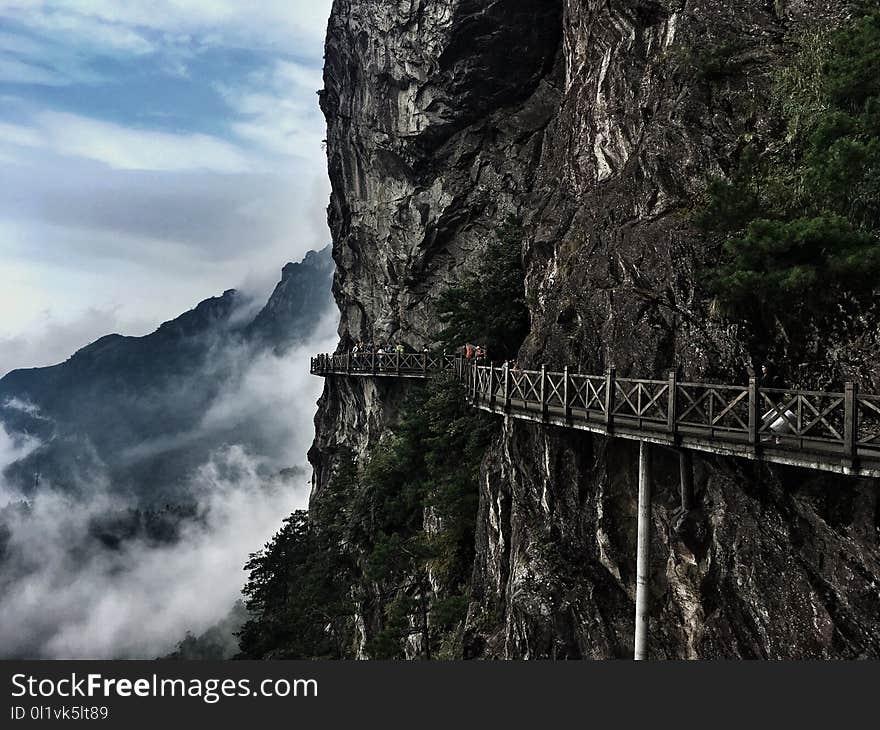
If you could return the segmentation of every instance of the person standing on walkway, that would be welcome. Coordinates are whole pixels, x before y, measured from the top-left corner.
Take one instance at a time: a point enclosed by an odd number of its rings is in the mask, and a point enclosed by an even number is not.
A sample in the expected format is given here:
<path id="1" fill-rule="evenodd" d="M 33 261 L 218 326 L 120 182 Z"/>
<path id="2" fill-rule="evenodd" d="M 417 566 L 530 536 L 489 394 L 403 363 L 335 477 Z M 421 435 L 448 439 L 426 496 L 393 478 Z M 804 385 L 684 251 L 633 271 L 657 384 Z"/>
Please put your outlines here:
<path id="1" fill-rule="evenodd" d="M 760 372 L 757 378 L 759 387 L 764 388 L 781 388 L 785 386 L 775 371 L 772 363 L 766 362 L 761 365 Z"/>

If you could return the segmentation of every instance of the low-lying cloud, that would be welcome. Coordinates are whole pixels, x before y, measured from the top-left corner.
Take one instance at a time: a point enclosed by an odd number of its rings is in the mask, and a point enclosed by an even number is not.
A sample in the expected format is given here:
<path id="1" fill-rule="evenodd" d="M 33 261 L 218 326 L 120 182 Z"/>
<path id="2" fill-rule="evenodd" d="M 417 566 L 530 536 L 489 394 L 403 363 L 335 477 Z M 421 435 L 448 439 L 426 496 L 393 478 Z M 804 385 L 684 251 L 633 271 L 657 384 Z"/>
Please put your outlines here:
<path id="1" fill-rule="evenodd" d="M 94 521 L 129 508 L 111 495 L 111 485 L 98 478 L 88 486 L 88 503 L 65 495 L 44 484 L 22 509 L 16 501 L 21 498 L 0 481 L 0 509 L 5 504 L 5 521 L 10 530 L 3 550 L 0 527 L 0 606 L 0 651 L 4 657 L 70 658 L 149 658 L 168 653 L 187 631 L 200 633 L 224 618 L 238 597 L 246 577 L 242 568 L 249 554 L 262 546 L 280 526 L 282 519 L 292 510 L 307 505 L 309 486 L 305 469 L 293 470 L 293 478 L 276 476 L 280 466 L 305 467 L 305 454 L 313 435 L 314 405 L 322 383 L 308 374 L 308 358 L 313 351 L 333 346 L 335 313 L 329 313 L 310 342 L 284 356 L 265 354 L 257 357 L 205 415 L 203 429 L 225 419 L 260 415 L 261 426 L 274 435 L 273 447 L 258 455 L 235 443 L 219 449 L 192 475 L 190 492 L 197 503 L 198 519 L 184 522 L 177 540 L 165 545 L 141 536 L 109 547 L 89 536 Z M 0 466 L 6 466 L 37 446 L 34 440 L 13 436 L 0 426 Z"/>

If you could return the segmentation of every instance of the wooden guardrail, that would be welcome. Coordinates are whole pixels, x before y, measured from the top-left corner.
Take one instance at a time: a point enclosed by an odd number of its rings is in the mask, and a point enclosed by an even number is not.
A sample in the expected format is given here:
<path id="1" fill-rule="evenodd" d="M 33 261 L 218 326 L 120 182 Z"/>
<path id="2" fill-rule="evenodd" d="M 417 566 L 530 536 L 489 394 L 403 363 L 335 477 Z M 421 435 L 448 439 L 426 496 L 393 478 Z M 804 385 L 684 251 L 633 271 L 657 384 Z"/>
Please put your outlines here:
<path id="1" fill-rule="evenodd" d="M 880 477 L 880 396 L 859 393 L 851 382 L 840 392 L 760 388 L 754 378 L 746 385 L 727 385 L 679 381 L 673 372 L 665 379 L 620 378 L 613 368 L 601 375 L 535 370 L 512 369 L 505 366 L 483 365 L 454 356 L 425 353 L 345 354 L 312 357 L 311 372 L 316 375 L 344 375 L 376 377 L 424 378 L 435 372 L 451 371 L 465 383 L 471 401 L 477 408 L 521 419 L 619 437 L 853 475 Z"/>

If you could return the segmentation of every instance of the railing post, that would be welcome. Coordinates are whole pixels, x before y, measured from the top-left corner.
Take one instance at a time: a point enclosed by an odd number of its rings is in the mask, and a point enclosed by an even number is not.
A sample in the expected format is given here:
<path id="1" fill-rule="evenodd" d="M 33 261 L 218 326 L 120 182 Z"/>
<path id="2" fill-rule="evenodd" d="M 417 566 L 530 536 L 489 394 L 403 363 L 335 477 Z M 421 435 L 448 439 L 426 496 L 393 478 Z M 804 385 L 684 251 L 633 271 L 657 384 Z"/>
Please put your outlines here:
<path id="1" fill-rule="evenodd" d="M 395 358 L 396 372 L 397 376 L 400 376 L 401 370 L 401 353 L 397 351 L 395 353 Z"/>
<path id="2" fill-rule="evenodd" d="M 476 361 L 474 360 L 471 366 L 472 390 L 472 402 L 476 404 L 477 402 L 477 377 L 478 373 Z"/>
<path id="3" fill-rule="evenodd" d="M 509 362 L 506 361 L 504 365 L 504 409 L 505 413 L 509 413 L 511 408 L 510 385 L 510 381 Z"/>
<path id="4" fill-rule="evenodd" d="M 845 383 L 844 394 L 844 454 L 851 467 L 855 466 L 857 455 L 858 427 L 857 410 L 857 389 L 854 383 L 849 381 Z"/>
<path id="5" fill-rule="evenodd" d="M 546 391 L 546 366 L 542 363 L 540 374 L 540 390 L 541 412 L 542 421 L 546 421 L 548 417 L 548 409 Z"/>
<path id="6" fill-rule="evenodd" d="M 613 367 L 609 367 L 606 372 L 605 412 L 606 433 L 610 434 L 613 430 L 613 415 L 616 383 L 615 385 L 616 369 Z"/>
<path id="7" fill-rule="evenodd" d="M 673 442 L 677 442 L 677 374 L 674 370 L 669 372 L 668 389 L 669 389 L 668 398 L 668 419 L 667 424 L 670 435 Z"/>
<path id="8" fill-rule="evenodd" d="M 371 354 L 371 366 L 373 375 L 375 375 L 377 371 L 377 354 L 374 348 Z"/>
<path id="9" fill-rule="evenodd" d="M 351 374 L 352 366 L 352 358 L 351 351 L 349 350 L 346 355 L 347 361 L 347 373 Z"/>
<path id="10" fill-rule="evenodd" d="M 566 424 L 571 423 L 571 411 L 569 395 L 569 367 L 566 365 L 563 372 L 563 413 Z"/>
<path id="11" fill-rule="evenodd" d="M 759 391 L 756 377 L 750 377 L 748 389 L 749 411 L 749 442 L 756 451 L 759 447 L 760 427 L 761 419 L 759 399 Z"/>
<path id="12" fill-rule="evenodd" d="M 488 380 L 489 396 L 488 401 L 491 408 L 494 408 L 496 399 L 495 391 L 495 387 L 494 366 L 490 362 L 489 367 L 489 375 Z"/>
<path id="13" fill-rule="evenodd" d="M 428 353 L 423 351 L 422 356 L 422 367 L 423 375 L 427 377 L 428 367 Z"/>

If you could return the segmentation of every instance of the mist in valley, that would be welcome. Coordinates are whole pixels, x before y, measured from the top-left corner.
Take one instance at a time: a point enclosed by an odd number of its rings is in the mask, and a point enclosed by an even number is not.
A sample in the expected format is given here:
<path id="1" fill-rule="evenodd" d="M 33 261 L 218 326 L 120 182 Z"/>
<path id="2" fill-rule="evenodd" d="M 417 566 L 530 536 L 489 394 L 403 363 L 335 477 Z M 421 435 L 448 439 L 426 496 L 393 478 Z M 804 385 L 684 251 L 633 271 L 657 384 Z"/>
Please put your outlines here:
<path id="1" fill-rule="evenodd" d="M 185 494 L 176 504 L 134 505 L 101 469 L 92 467 L 72 491 L 43 480 L 29 492 L 2 476 L 9 466 L 31 456 L 43 445 L 38 439 L 8 430 L 0 423 L 0 655 L 4 658 L 151 658 L 168 654 L 188 632 L 198 635 L 228 617 L 245 581 L 244 562 L 280 527 L 283 517 L 307 504 L 310 486 L 305 456 L 314 434 L 313 417 L 322 382 L 308 374 L 310 355 L 334 347 L 337 316 L 334 308 L 324 314 L 308 340 L 280 355 L 268 348 L 255 355 L 234 345 L 213 355 L 227 360 L 220 369 L 227 379 L 193 430 L 141 447 L 155 458 L 234 423 L 247 430 L 260 428 L 259 438 L 260 450 L 229 440 L 187 476 Z M 32 404 L 6 402 L 5 408 L 30 409 L 31 417 L 42 417 Z"/>

